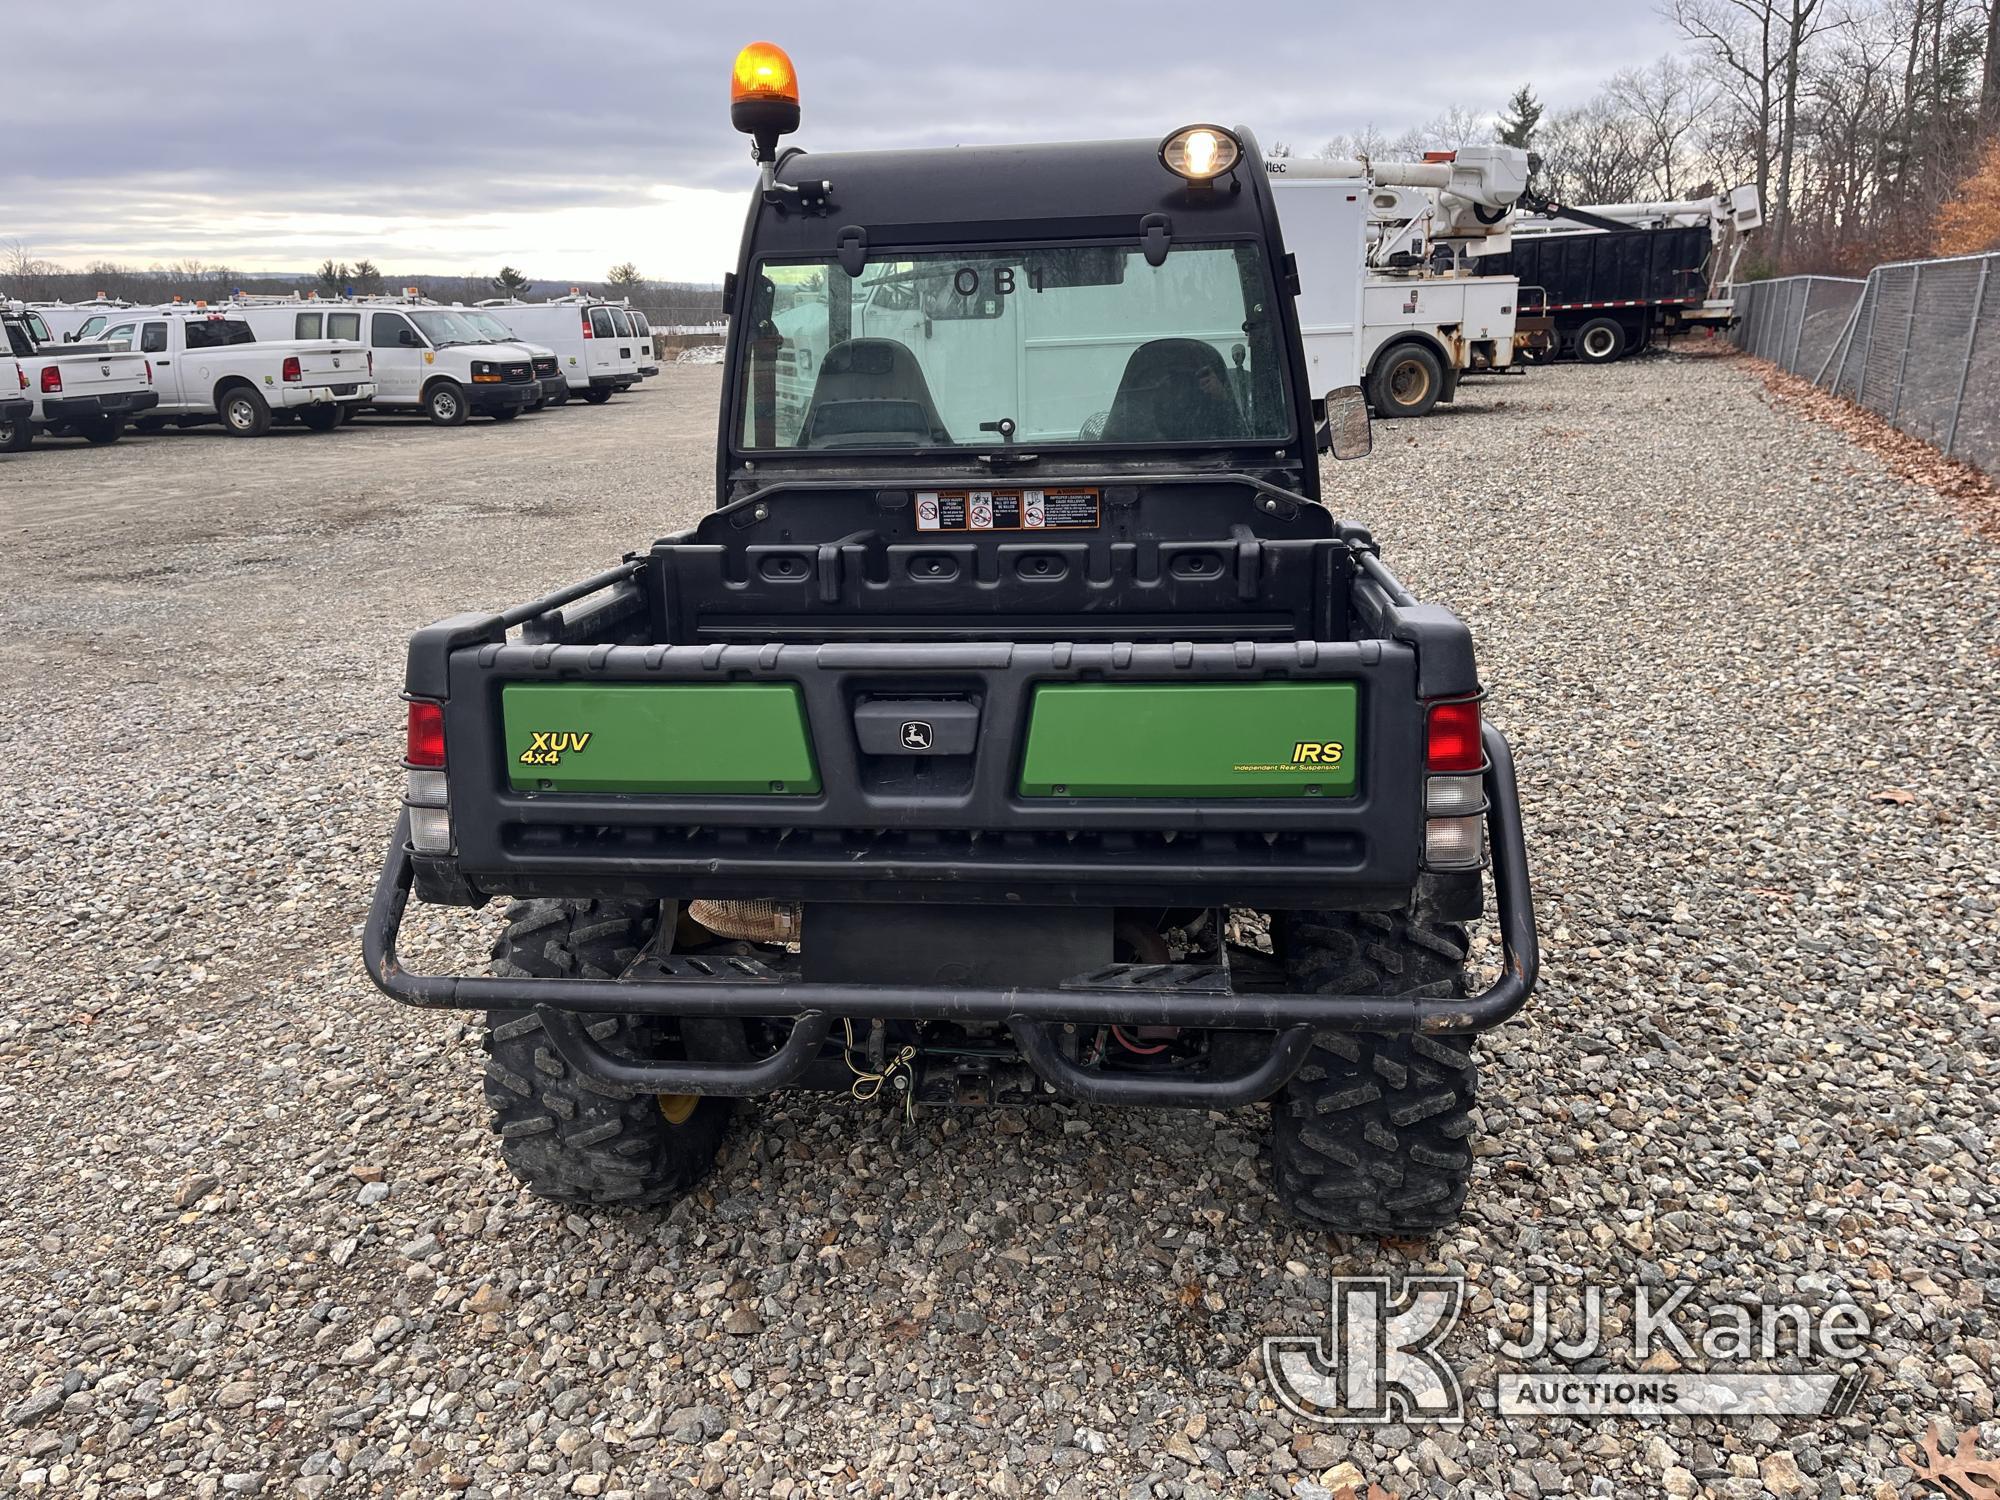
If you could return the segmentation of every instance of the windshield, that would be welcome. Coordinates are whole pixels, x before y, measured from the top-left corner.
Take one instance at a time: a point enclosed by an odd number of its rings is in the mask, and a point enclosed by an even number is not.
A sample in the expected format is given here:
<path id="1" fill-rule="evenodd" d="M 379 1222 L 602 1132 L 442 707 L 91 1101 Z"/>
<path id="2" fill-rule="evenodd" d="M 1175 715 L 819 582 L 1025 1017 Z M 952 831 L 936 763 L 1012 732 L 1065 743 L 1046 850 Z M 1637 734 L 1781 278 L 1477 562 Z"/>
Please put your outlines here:
<path id="1" fill-rule="evenodd" d="M 108 320 L 104 315 L 100 314 L 91 317 L 82 324 L 75 335 L 75 340 L 80 342 L 92 338 L 104 328 Z"/>
<path id="2" fill-rule="evenodd" d="M 48 344 L 54 341 L 47 324 L 38 313 L 31 310 L 25 313 L 24 321 L 30 336 L 39 344 Z"/>
<path id="3" fill-rule="evenodd" d="M 458 315 L 486 339 L 494 342 L 512 342 L 516 336 L 499 320 L 488 313 L 467 311 Z"/>
<path id="4" fill-rule="evenodd" d="M 1053 247 L 925 253 L 872 261 L 853 279 L 830 260 L 761 264 L 750 340 L 739 399 L 741 442 L 749 449 L 1285 441 L 1292 436 L 1277 323 L 1259 249 L 1254 244 L 1176 244 L 1158 268 L 1136 246 Z"/>
<path id="5" fill-rule="evenodd" d="M 487 336 L 475 325 L 459 313 L 439 310 L 413 310 L 409 315 L 433 346 L 442 347 L 458 344 L 488 342 Z"/>

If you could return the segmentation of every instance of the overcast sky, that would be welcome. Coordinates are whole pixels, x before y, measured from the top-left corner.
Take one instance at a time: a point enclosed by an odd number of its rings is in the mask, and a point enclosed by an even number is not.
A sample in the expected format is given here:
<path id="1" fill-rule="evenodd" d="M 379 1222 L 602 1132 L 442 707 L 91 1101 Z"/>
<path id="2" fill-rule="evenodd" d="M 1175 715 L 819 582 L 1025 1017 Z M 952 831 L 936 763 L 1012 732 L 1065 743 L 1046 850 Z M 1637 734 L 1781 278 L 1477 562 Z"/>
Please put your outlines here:
<path id="1" fill-rule="evenodd" d="M 1195 118 L 1237 123 L 1309 151 L 1333 133 L 1375 124 L 1392 136 L 1458 103 L 1494 109 L 1525 79 L 1552 108 L 1582 101 L 1614 70 L 1656 58 L 1675 38 L 1644 0 L 1445 0 L 1379 6 L 1288 0 L 1257 6 L 1175 0 L 876 0 L 724 6 L 677 0 L 400 0 L 345 0 L 333 5 L 227 0 L 88 0 L 60 6 L 3 0 L 8 69 L 0 75 L 0 243 L 75 267 L 102 258 L 139 266 L 191 257 L 241 270 L 303 270 L 325 259 L 371 258 L 389 272 L 490 272 L 507 262 L 542 280 L 591 276 L 628 259 L 653 278 L 715 280 L 731 262 L 751 178 L 746 141 L 727 126 L 727 74 L 737 47 L 762 36 L 788 47 L 801 73 L 807 149 L 1158 135 Z"/>

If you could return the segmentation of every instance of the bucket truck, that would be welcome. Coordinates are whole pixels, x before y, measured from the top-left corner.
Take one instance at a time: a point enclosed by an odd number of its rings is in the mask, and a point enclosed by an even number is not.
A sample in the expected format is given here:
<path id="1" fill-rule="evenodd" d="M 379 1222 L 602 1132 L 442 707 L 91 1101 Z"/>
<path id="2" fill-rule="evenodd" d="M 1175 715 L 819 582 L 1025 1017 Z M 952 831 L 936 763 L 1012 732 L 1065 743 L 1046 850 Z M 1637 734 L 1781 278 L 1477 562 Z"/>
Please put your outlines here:
<path id="1" fill-rule="evenodd" d="M 1462 374 L 1510 368 L 1515 354 L 1520 281 L 1512 275 L 1486 273 L 1492 257 L 1508 249 L 1514 206 L 1526 190 L 1531 162 L 1526 150 L 1483 144 L 1413 162 L 1286 158 L 1266 162 L 1290 248 L 1299 261 L 1299 308 L 1314 394 L 1359 383 L 1379 417 L 1421 417 L 1440 401 L 1452 401 Z"/>

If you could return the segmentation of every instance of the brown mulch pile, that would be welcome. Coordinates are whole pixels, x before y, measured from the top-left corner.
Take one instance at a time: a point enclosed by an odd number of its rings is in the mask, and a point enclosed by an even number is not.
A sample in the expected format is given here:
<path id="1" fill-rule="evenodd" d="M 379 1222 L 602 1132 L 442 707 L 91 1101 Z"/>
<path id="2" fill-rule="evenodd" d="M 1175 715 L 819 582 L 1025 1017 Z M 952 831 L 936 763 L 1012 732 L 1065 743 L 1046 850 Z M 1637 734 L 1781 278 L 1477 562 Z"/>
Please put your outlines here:
<path id="1" fill-rule="evenodd" d="M 1930 488 L 1954 503 L 1954 508 L 1971 524 L 1988 536 L 2000 536 L 2000 484 L 1969 463 L 1947 457 L 1931 444 L 1897 429 L 1881 416 L 1760 359 L 1740 354 L 1760 375 L 1779 409 L 1830 426 L 1855 443 L 1878 455 L 1896 475 Z"/>

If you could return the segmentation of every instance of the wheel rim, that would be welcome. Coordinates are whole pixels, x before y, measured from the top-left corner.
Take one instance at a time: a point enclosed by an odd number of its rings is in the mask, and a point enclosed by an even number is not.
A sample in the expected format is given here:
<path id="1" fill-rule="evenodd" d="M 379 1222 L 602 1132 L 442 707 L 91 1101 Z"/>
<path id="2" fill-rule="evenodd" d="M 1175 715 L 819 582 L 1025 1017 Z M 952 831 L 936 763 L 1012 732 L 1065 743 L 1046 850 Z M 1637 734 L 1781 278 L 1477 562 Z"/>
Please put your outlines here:
<path id="1" fill-rule="evenodd" d="M 1400 405 L 1415 405 L 1429 394 L 1431 382 L 1428 368 L 1420 359 L 1406 358 L 1392 366 L 1389 384 L 1392 398 Z"/>
<path id="2" fill-rule="evenodd" d="M 248 430 L 254 423 L 254 412 L 248 400 L 244 398 L 236 398 L 229 402 L 228 413 L 231 426 L 239 430 Z"/>
<path id="3" fill-rule="evenodd" d="M 1584 346 L 1587 353 L 1596 358 L 1604 358 L 1610 354 L 1614 346 L 1614 338 L 1611 330 L 1602 328 L 1592 330 L 1585 335 Z"/>
<path id="4" fill-rule="evenodd" d="M 448 390 L 441 390 L 433 396 L 433 407 L 439 416 L 448 420 L 456 417 L 458 410 L 458 403 L 454 394 Z"/>
<path id="5" fill-rule="evenodd" d="M 660 1113 L 669 1124 L 677 1126 L 685 1123 L 693 1114 L 699 1103 L 699 1096 L 684 1094 L 659 1094 L 656 1099 Z"/>

